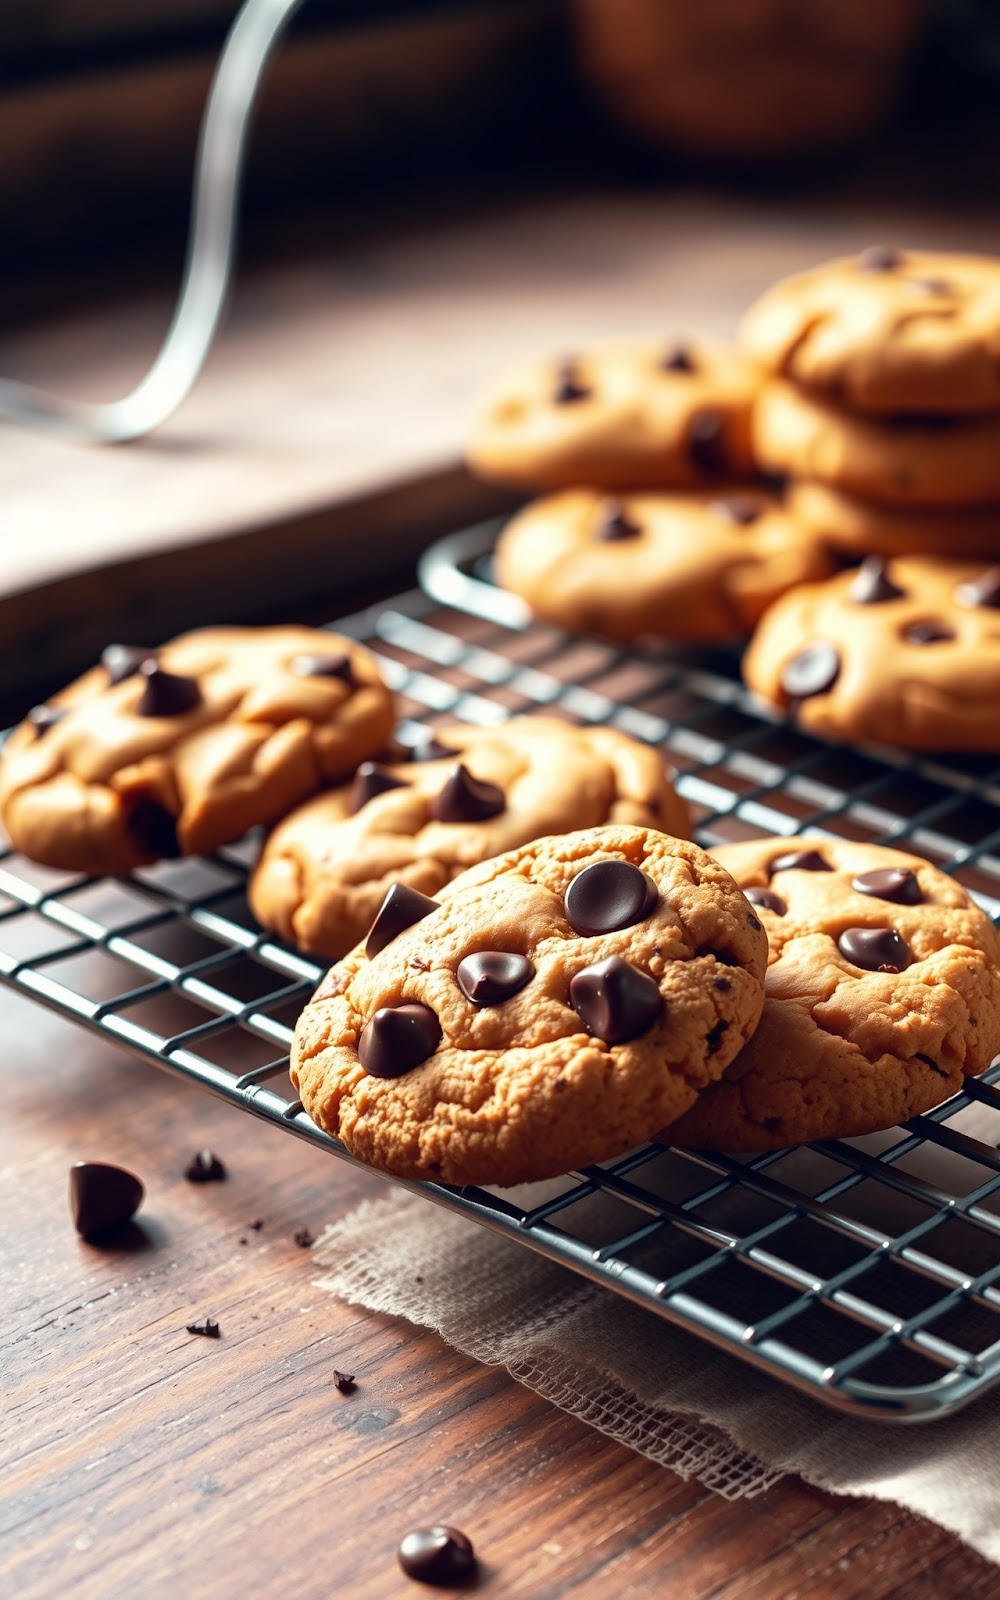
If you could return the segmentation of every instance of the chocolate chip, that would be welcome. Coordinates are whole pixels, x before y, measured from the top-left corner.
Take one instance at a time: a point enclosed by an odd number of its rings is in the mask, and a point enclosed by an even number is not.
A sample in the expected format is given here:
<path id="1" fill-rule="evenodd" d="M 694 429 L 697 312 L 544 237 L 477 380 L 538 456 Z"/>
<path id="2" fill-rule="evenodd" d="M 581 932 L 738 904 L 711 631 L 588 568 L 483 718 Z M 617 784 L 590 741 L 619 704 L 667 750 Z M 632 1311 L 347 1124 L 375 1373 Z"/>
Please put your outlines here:
<path id="1" fill-rule="evenodd" d="M 905 630 L 904 638 L 907 642 L 920 646 L 941 642 L 953 641 L 956 636 L 954 632 L 947 624 L 934 619 L 927 619 L 913 624 Z"/>
<path id="2" fill-rule="evenodd" d="M 429 1007 L 421 1003 L 410 1002 L 378 1009 L 361 1034 L 358 1045 L 358 1054 L 361 1064 L 370 1075 L 387 1079 L 399 1077 L 413 1069 L 434 1053 L 441 1039 L 441 1029 L 437 1016 Z"/>
<path id="3" fill-rule="evenodd" d="M 713 984 L 713 988 L 720 992 L 727 992 L 731 990 L 732 986 L 732 981 L 724 976 L 719 976 L 714 979 Z"/>
<path id="4" fill-rule="evenodd" d="M 184 1171 L 184 1178 L 191 1183 L 200 1184 L 225 1180 L 227 1176 L 226 1168 L 220 1159 L 209 1148 L 198 1151 L 191 1159 Z"/>
<path id="5" fill-rule="evenodd" d="M 752 885 L 743 890 L 746 899 L 753 904 L 770 910 L 778 915 L 784 915 L 787 910 L 786 902 L 779 896 L 767 887 Z"/>
<path id="6" fill-rule="evenodd" d="M 177 834 L 176 818 L 159 802 L 148 798 L 142 798 L 132 804 L 127 813 L 127 828 L 144 852 L 157 859 L 176 859 L 181 855 L 181 849 Z"/>
<path id="7" fill-rule="evenodd" d="M 905 592 L 888 577 L 887 563 L 882 557 L 872 555 L 866 558 L 859 568 L 849 590 L 849 599 L 858 604 L 876 604 L 902 597 Z"/>
<path id="8" fill-rule="evenodd" d="M 663 1001 L 657 985 L 650 976 L 640 971 L 618 956 L 612 956 L 575 974 L 570 983 L 570 1002 L 590 1034 L 611 1045 L 622 1044 L 646 1032 L 663 1010 Z"/>
<path id="9" fill-rule="evenodd" d="M 328 677 L 337 679 L 352 689 L 356 684 L 350 655 L 343 652 L 323 655 L 317 654 L 304 654 L 296 656 L 290 663 L 290 669 L 293 674 L 300 677 Z"/>
<path id="10" fill-rule="evenodd" d="M 898 973 L 910 965 L 913 956 L 906 943 L 894 928 L 849 928 L 842 933 L 837 942 L 841 953 L 853 964 L 866 970 Z"/>
<path id="11" fill-rule="evenodd" d="M 454 758 L 456 751 L 442 744 L 433 734 L 424 732 L 412 747 L 411 757 L 414 762 L 427 762 L 450 758 Z"/>
<path id="12" fill-rule="evenodd" d="M 880 273 L 891 272 L 902 264 L 904 257 L 899 250 L 886 246 L 867 247 L 858 257 L 858 266 L 860 270 L 870 273 Z"/>
<path id="13" fill-rule="evenodd" d="M 356 1387 L 356 1383 L 354 1375 L 348 1374 L 334 1368 L 333 1379 L 335 1388 L 342 1394 L 346 1395 L 352 1393 Z"/>
<path id="14" fill-rule="evenodd" d="M 476 1569 L 477 1563 L 472 1544 L 466 1535 L 459 1530 L 445 1525 L 416 1529 L 406 1534 L 399 1544 L 397 1555 L 400 1567 L 408 1577 L 428 1584 L 446 1584 L 459 1582 L 472 1576 Z"/>
<path id="15" fill-rule="evenodd" d="M 292 1236 L 293 1242 L 297 1247 L 304 1249 L 309 1249 L 315 1242 L 315 1237 L 307 1227 L 300 1227 L 294 1231 Z"/>
<path id="16" fill-rule="evenodd" d="M 831 688 L 838 678 L 841 664 L 838 651 L 833 645 L 823 641 L 819 641 L 798 652 L 785 663 L 780 674 L 780 683 L 783 690 L 792 700 L 797 701 L 822 693 Z"/>
<path id="17" fill-rule="evenodd" d="M 70 1168 L 70 1209 L 76 1231 L 86 1239 L 106 1234 L 128 1222 L 139 1208 L 144 1195 L 144 1187 L 138 1178 L 126 1170 L 110 1164 L 79 1161 Z"/>
<path id="18" fill-rule="evenodd" d="M 688 426 L 688 451 L 693 464 L 705 475 L 717 475 L 725 471 L 727 464 L 725 449 L 725 418 L 715 410 L 706 409 L 694 414 Z"/>
<path id="19" fill-rule="evenodd" d="M 503 790 L 498 785 L 474 778 L 462 763 L 458 763 L 431 804 L 431 815 L 438 821 L 450 823 L 481 821 L 503 812 L 506 806 L 506 798 Z"/>
<path id="20" fill-rule="evenodd" d="M 974 581 L 960 585 L 956 592 L 957 598 L 964 604 L 977 607 L 1000 608 L 1000 564 L 989 569 Z"/>
<path id="21" fill-rule="evenodd" d="M 661 369 L 668 372 L 688 374 L 693 374 L 698 370 L 697 364 L 689 346 L 682 343 L 677 343 L 667 350 L 662 357 L 659 364 Z"/>
<path id="22" fill-rule="evenodd" d="M 365 944 L 365 954 L 370 960 L 378 954 L 403 931 L 419 922 L 439 908 L 439 902 L 402 883 L 395 883 L 388 890 L 369 932 Z"/>
<path id="23" fill-rule="evenodd" d="M 379 794 L 401 787 L 408 787 L 406 781 L 397 777 L 386 767 L 374 761 L 366 761 L 358 768 L 353 781 L 349 799 L 349 808 L 352 813 L 356 813 Z"/>
<path id="24" fill-rule="evenodd" d="M 66 714 L 65 710 L 45 704 L 41 704 L 34 707 L 29 711 L 25 719 L 26 723 L 35 729 L 36 734 L 39 738 L 52 727 L 62 720 Z"/>
<path id="25" fill-rule="evenodd" d="M 566 914 L 575 930 L 584 935 L 602 934 L 634 925 L 649 915 L 658 899 L 658 890 L 649 876 L 625 860 L 609 860 L 595 863 L 585 868 L 572 879 L 564 898 Z"/>
<path id="26" fill-rule="evenodd" d="M 248 1225 L 251 1231 L 259 1232 L 263 1229 L 264 1223 L 262 1218 L 254 1218 Z"/>
<path id="27" fill-rule="evenodd" d="M 906 868 L 889 868 L 873 870 L 852 878 L 852 888 L 863 894 L 901 904 L 914 905 L 923 903 L 923 895 L 914 871 Z"/>
<path id="28" fill-rule="evenodd" d="M 531 980 L 535 970 L 531 961 L 523 955 L 497 951 L 484 951 L 465 957 L 459 964 L 456 974 L 458 985 L 467 999 L 478 1007 L 487 1007 L 501 1004 L 520 991 Z"/>
<path id="29" fill-rule="evenodd" d="M 576 403 L 590 398 L 592 391 L 581 379 L 576 365 L 570 361 L 563 364 L 559 370 L 553 397 L 555 403 L 560 405 Z"/>
<path id="30" fill-rule="evenodd" d="M 595 537 L 602 542 L 616 542 L 628 540 L 641 536 L 643 530 L 640 524 L 631 519 L 619 500 L 607 500 L 602 508 L 601 518 Z"/>
<path id="31" fill-rule="evenodd" d="M 220 1338 L 220 1330 L 219 1323 L 214 1319 L 206 1317 L 203 1323 L 193 1323 L 185 1325 L 189 1334 L 215 1339 Z"/>
<path id="32" fill-rule="evenodd" d="M 112 643 L 103 650 L 101 659 L 107 673 L 109 687 L 113 686 L 133 675 L 146 660 L 155 659 L 156 652 L 148 648 Z"/>
<path id="33" fill-rule="evenodd" d="M 729 1026 L 729 1022 L 725 1020 L 719 1020 L 710 1030 L 706 1037 L 706 1046 L 709 1054 L 714 1054 L 718 1051 L 725 1033 Z"/>
<path id="34" fill-rule="evenodd" d="M 786 853 L 772 860 L 769 869 L 771 876 L 776 873 L 790 870 L 829 871 L 833 870 L 818 850 L 810 848 L 805 850 Z"/>
<path id="35" fill-rule="evenodd" d="M 763 507 L 760 501 L 751 495 L 732 495 L 712 501 L 711 509 L 732 523 L 741 526 L 749 526 L 756 522 L 763 513 Z"/>
<path id="36" fill-rule="evenodd" d="M 171 717 L 185 714 L 201 704 L 202 696 L 197 680 L 189 676 L 171 673 L 162 668 L 155 657 L 144 660 L 137 669 L 138 675 L 145 680 L 145 686 L 137 707 L 138 714 L 145 717 Z"/>

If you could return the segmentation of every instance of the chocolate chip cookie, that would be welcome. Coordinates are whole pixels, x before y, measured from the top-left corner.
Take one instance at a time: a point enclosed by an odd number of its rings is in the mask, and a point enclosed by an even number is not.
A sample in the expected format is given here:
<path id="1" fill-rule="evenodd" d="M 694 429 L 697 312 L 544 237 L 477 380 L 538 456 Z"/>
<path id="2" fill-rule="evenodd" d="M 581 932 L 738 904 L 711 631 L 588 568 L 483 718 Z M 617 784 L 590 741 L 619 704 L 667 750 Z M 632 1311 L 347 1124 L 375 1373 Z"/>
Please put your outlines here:
<path id="1" fill-rule="evenodd" d="M 761 1150 L 815 1140 L 864 1135 L 928 1110 L 961 1089 L 964 1077 L 985 1071 L 1000 1048 L 1000 934 L 959 884 L 920 858 L 892 849 L 838 840 L 770 838 L 718 848 L 715 854 L 740 885 L 766 927 L 770 949 L 764 1010 L 758 1029 L 718 1082 L 709 1086 L 663 1138 L 676 1145 L 737 1151 Z"/>
<path id="2" fill-rule="evenodd" d="M 695 342 L 668 342 L 658 345 L 605 348 L 561 359 L 523 363 L 493 382 L 477 408 L 467 453 L 471 470 L 489 481 L 533 490 L 583 485 L 614 489 L 696 486 L 710 481 L 753 474 L 749 412 L 761 379 L 756 365 L 732 350 Z"/>
<path id="3" fill-rule="evenodd" d="M 646 828 L 612 825 L 537 841 L 471 869 L 432 900 L 409 889 L 390 891 L 365 943 L 332 969 L 296 1024 L 291 1073 L 308 1113 L 353 1154 L 397 1176 L 467 1184 L 509 1184 L 540 1179 L 621 1153 L 682 1113 L 733 1059 L 756 1024 L 762 1004 L 767 943 L 760 920 L 721 866 L 698 847 Z"/>
<path id="4" fill-rule="evenodd" d="M 323 631 L 293 626 L 266 628 L 214 627 L 186 634 L 157 650 L 114 645 L 106 649 L 101 663 L 27 717 L 10 738 L 0 759 L 0 818 L 15 847 L 37 861 L 72 871 L 121 874 L 162 857 L 210 851 L 241 836 L 254 824 L 270 822 L 325 784 L 341 779 L 382 746 L 393 725 L 393 702 L 371 655 L 354 641 Z"/>
<path id="5" fill-rule="evenodd" d="M 576 727 L 555 718 L 522 716 L 494 729 L 455 724 L 435 731 L 429 758 L 411 763 L 364 763 L 352 783 L 313 798 L 280 822 L 266 843 L 250 885 L 250 903 L 259 922 L 305 950 L 332 958 L 340 957 L 365 935 L 391 885 L 398 884 L 431 896 L 470 866 L 547 834 L 610 822 L 645 825 L 687 838 L 690 824 L 684 802 L 675 794 L 660 752 L 608 727 Z"/>
<path id="6" fill-rule="evenodd" d="M 742 326 L 741 341 L 747 352 L 771 371 L 851 409 L 880 413 L 974 413 L 1000 410 L 1000 260 L 991 257 L 876 248 L 855 257 L 833 261 L 777 283 L 749 309 Z"/>
<path id="7" fill-rule="evenodd" d="M 793 585 L 828 575 L 834 566 L 822 543 L 789 518 L 772 495 L 757 486 L 685 493 L 608 497 L 594 490 L 576 489 L 536 502 L 511 520 L 500 535 L 493 568 L 497 581 L 523 598 L 537 615 L 568 628 L 626 641 L 649 635 L 687 642 L 712 641 L 747 632 L 774 599 Z"/>
<path id="8" fill-rule="evenodd" d="M 790 484 L 784 501 L 789 515 L 812 535 L 837 549 L 857 555 L 878 554 L 885 556 L 932 554 L 1000 559 L 1000 504 L 949 509 L 879 505 L 817 482 L 804 481 Z"/>
<path id="9" fill-rule="evenodd" d="M 763 699 L 791 714 L 809 731 L 835 739 L 878 742 L 919 751 L 1000 751 L 1000 567 L 927 557 L 901 557 L 887 561 L 872 556 L 858 569 L 793 591 L 776 602 L 758 626 L 742 662 L 745 681 Z"/>

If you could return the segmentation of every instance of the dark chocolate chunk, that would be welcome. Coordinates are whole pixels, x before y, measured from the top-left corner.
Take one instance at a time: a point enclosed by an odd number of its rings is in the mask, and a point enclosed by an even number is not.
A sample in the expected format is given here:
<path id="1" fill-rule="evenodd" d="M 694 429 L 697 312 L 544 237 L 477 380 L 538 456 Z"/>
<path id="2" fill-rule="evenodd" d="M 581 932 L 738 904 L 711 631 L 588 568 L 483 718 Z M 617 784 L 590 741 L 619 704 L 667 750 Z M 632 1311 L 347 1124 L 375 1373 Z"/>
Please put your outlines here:
<path id="1" fill-rule="evenodd" d="M 889 246 L 877 246 L 865 249 L 858 257 L 858 266 L 862 271 L 872 273 L 883 273 L 893 271 L 902 264 L 904 258 L 902 252 Z"/>
<path id="2" fill-rule="evenodd" d="M 121 1227 L 131 1219 L 141 1204 L 145 1188 L 135 1175 L 126 1170 L 110 1164 L 80 1161 L 70 1168 L 70 1208 L 76 1231 L 87 1240 Z"/>
<path id="3" fill-rule="evenodd" d="M 290 663 L 290 671 L 298 677 L 331 677 L 339 680 L 350 688 L 356 687 L 350 655 L 343 652 L 324 655 L 314 654 L 304 654 L 296 656 Z"/>
<path id="4" fill-rule="evenodd" d="M 365 950 L 366 956 L 370 959 L 379 953 L 402 932 L 419 922 L 439 908 L 439 902 L 402 883 L 394 883 L 387 892 L 366 939 Z"/>
<path id="5" fill-rule="evenodd" d="M 840 671 L 840 658 L 837 650 L 830 642 L 818 641 L 797 652 L 784 664 L 780 676 L 781 687 L 792 700 L 797 701 L 822 693 L 831 688 L 836 681 Z"/>
<path id="6" fill-rule="evenodd" d="M 456 753 L 454 749 L 444 745 L 432 733 L 424 731 L 412 748 L 411 757 L 414 762 L 427 762 L 450 758 L 454 758 Z"/>
<path id="7" fill-rule="evenodd" d="M 33 727 L 39 738 L 66 715 L 66 710 L 45 704 L 41 704 L 32 708 L 28 713 L 25 719 L 26 723 Z"/>
<path id="8" fill-rule="evenodd" d="M 576 403 L 590 398 L 593 391 L 581 380 L 576 364 L 569 360 L 561 366 L 557 375 L 556 386 L 553 393 L 554 402 L 560 405 Z"/>
<path id="9" fill-rule="evenodd" d="M 201 704 L 202 696 L 197 680 L 189 676 L 168 672 L 159 665 L 156 657 L 145 659 L 137 668 L 138 675 L 145 680 L 145 686 L 137 707 L 138 714 L 145 717 L 171 717 L 185 714 Z"/>
<path id="10" fill-rule="evenodd" d="M 113 686 L 133 675 L 145 661 L 155 659 L 156 652 L 147 648 L 113 643 L 103 650 L 101 659 L 107 673 L 109 687 Z"/>
<path id="11" fill-rule="evenodd" d="M 941 642 L 953 641 L 956 636 L 954 631 L 945 623 L 932 618 L 913 623 L 906 631 L 904 636 L 907 642 L 921 646 Z"/>
<path id="12" fill-rule="evenodd" d="M 292 1236 L 294 1244 L 298 1247 L 304 1249 L 309 1249 L 315 1242 L 315 1237 L 307 1227 L 300 1227 L 294 1231 Z"/>
<path id="13" fill-rule="evenodd" d="M 772 890 L 762 886 L 752 885 L 743 890 L 746 899 L 753 904 L 770 910 L 779 915 L 784 915 L 787 909 L 786 902 Z"/>
<path id="14" fill-rule="evenodd" d="M 912 870 L 905 868 L 875 869 L 852 878 L 852 887 L 860 893 L 901 904 L 914 905 L 923 903 L 923 895 L 916 877 Z"/>
<path id="15" fill-rule="evenodd" d="M 187 1324 L 186 1331 L 190 1334 L 215 1339 L 220 1338 L 220 1328 L 217 1320 L 207 1317 L 204 1322 Z"/>
<path id="16" fill-rule="evenodd" d="M 769 869 L 772 878 L 775 873 L 789 870 L 828 871 L 833 870 L 818 850 L 810 848 L 805 850 L 795 851 L 784 854 L 771 861 Z"/>
<path id="17" fill-rule="evenodd" d="M 570 1002 L 589 1033 L 611 1045 L 622 1044 L 639 1036 L 650 1028 L 663 1009 L 663 1000 L 655 980 L 618 956 L 612 956 L 575 974 L 570 983 Z"/>
<path id="18" fill-rule="evenodd" d="M 974 581 L 960 585 L 956 592 L 957 598 L 964 604 L 977 607 L 1000 608 L 1000 564 L 990 568 Z"/>
<path id="19" fill-rule="evenodd" d="M 615 859 L 592 864 L 577 874 L 568 887 L 564 899 L 566 913 L 575 930 L 584 935 L 602 934 L 634 925 L 649 915 L 658 899 L 658 890 L 649 876 L 627 861 Z"/>
<path id="20" fill-rule="evenodd" d="M 400 1567 L 408 1577 L 429 1584 L 445 1584 L 456 1583 L 469 1578 L 474 1574 L 477 1564 L 472 1544 L 466 1535 L 459 1530 L 444 1524 L 412 1530 L 404 1536 L 399 1545 L 397 1554 Z"/>
<path id="21" fill-rule="evenodd" d="M 725 450 L 725 419 L 718 411 L 705 409 L 692 416 L 688 429 L 688 452 L 693 463 L 703 474 L 715 476 L 723 473 L 728 465 Z"/>
<path id="22" fill-rule="evenodd" d="M 456 976 L 461 991 L 470 1002 L 478 1007 L 489 1007 L 501 1004 L 520 991 L 531 980 L 535 970 L 531 960 L 520 954 L 496 951 L 483 951 L 465 957 L 458 966 Z"/>
<path id="23" fill-rule="evenodd" d="M 677 343 L 667 350 L 662 357 L 659 364 L 662 370 L 675 373 L 693 374 L 698 370 L 696 361 L 689 346 L 682 343 Z"/>
<path id="24" fill-rule="evenodd" d="M 397 777 L 386 767 L 374 761 L 366 761 L 359 766 L 352 784 L 349 802 L 350 812 L 355 813 L 378 795 L 396 788 L 408 786 L 405 780 Z"/>
<path id="25" fill-rule="evenodd" d="M 855 965 L 866 970 L 897 973 L 909 966 L 912 960 L 912 955 L 906 943 L 894 928 L 849 928 L 842 933 L 837 942 L 841 953 Z"/>
<path id="26" fill-rule="evenodd" d="M 227 1176 L 226 1168 L 218 1156 L 208 1149 L 201 1149 L 193 1156 L 184 1171 L 184 1176 L 187 1181 L 197 1184 L 226 1180 Z"/>
<path id="27" fill-rule="evenodd" d="M 641 536 L 643 530 L 640 524 L 630 517 L 620 501 L 611 499 L 605 502 L 601 512 L 601 519 L 595 535 L 600 542 L 616 542 L 628 540 Z"/>
<path id="28" fill-rule="evenodd" d="M 449 823 L 470 822 L 483 820 L 503 812 L 506 806 L 504 790 L 495 784 L 474 778 L 462 763 L 457 763 L 431 805 L 431 815 L 436 820 Z"/>
<path id="29" fill-rule="evenodd" d="M 746 494 L 734 494 L 713 501 L 711 508 L 732 523 L 739 526 L 750 526 L 760 518 L 764 509 L 761 503 L 756 497 Z"/>
<path id="30" fill-rule="evenodd" d="M 127 814 L 127 828 L 146 853 L 158 859 L 177 859 L 181 853 L 177 832 L 176 819 L 162 804 L 150 798 L 142 798 L 131 804 Z"/>
<path id="31" fill-rule="evenodd" d="M 412 1002 L 378 1009 L 362 1032 L 358 1044 L 358 1054 L 361 1064 L 370 1075 L 388 1079 L 402 1076 L 420 1064 L 434 1053 L 442 1037 L 438 1018 L 430 1008 L 422 1003 Z"/>
<path id="32" fill-rule="evenodd" d="M 353 1392 L 356 1386 L 355 1376 L 334 1369 L 333 1379 L 335 1388 L 342 1394 L 349 1394 Z"/>
<path id="33" fill-rule="evenodd" d="M 902 597 L 905 592 L 889 578 L 886 560 L 879 556 L 873 555 L 867 557 L 860 566 L 849 590 L 849 599 L 858 604 L 876 604 Z"/>

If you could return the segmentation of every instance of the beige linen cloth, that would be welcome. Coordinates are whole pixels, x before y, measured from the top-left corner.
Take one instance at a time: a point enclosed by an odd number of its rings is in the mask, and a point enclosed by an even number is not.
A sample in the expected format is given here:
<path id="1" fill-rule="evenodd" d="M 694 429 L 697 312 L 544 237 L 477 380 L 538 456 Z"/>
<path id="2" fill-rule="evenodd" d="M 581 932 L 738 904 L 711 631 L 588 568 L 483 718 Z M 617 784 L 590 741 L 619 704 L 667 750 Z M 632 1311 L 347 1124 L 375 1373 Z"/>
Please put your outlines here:
<path id="1" fill-rule="evenodd" d="M 512 1241 L 408 1191 L 395 1190 L 328 1227 L 315 1246 L 315 1260 L 325 1271 L 317 1285 L 349 1302 L 435 1330 L 452 1345 L 481 1362 L 504 1365 L 517 1380 L 614 1439 L 731 1499 L 760 1494 L 788 1471 L 834 1493 L 892 1500 L 942 1524 L 987 1557 L 1000 1562 L 1000 1387 L 952 1418 L 918 1426 L 868 1423 L 837 1413 Z"/>

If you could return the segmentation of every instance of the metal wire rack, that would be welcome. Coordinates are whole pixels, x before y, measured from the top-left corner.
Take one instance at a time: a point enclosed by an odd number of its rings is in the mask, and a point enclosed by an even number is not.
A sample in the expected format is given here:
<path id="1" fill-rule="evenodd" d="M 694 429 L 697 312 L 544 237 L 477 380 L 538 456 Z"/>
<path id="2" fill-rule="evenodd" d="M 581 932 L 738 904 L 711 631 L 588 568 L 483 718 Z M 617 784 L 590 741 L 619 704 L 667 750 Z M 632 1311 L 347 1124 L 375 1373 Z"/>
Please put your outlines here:
<path id="1" fill-rule="evenodd" d="M 526 1195 L 427 1184 L 407 1186 L 508 1236 L 830 1404 L 865 1418 L 912 1422 L 950 1414 L 1000 1377 L 1000 1062 L 948 1104 L 886 1134 L 738 1159 L 646 1145 L 621 1159 L 577 1172 Z M 820 743 L 752 707 L 725 653 L 693 659 L 623 650 L 533 624 L 480 575 L 494 530 L 484 527 L 437 546 L 423 563 L 424 592 L 416 591 L 336 625 L 373 648 L 402 708 L 402 738 L 453 717 L 488 724 L 539 706 L 574 721 L 605 722 L 664 747 L 705 843 L 801 830 L 871 842 L 902 842 L 957 876 L 993 916 L 1000 914 L 1000 765 L 986 761 L 943 762 Z M 256 844 L 251 839 L 212 858 L 161 863 L 124 880 L 84 878 L 39 867 L 0 849 L 0 980 L 154 1063 L 347 1160 L 343 1147 L 315 1127 L 288 1089 L 287 1053 L 295 1017 L 322 969 L 259 931 L 246 907 L 245 875 Z"/>

